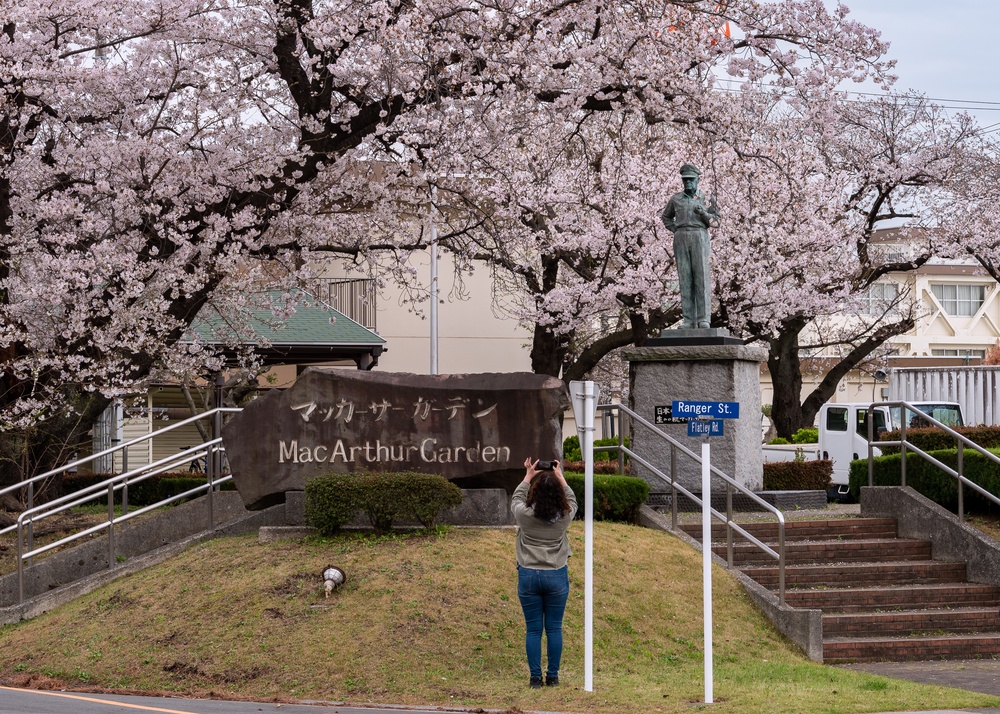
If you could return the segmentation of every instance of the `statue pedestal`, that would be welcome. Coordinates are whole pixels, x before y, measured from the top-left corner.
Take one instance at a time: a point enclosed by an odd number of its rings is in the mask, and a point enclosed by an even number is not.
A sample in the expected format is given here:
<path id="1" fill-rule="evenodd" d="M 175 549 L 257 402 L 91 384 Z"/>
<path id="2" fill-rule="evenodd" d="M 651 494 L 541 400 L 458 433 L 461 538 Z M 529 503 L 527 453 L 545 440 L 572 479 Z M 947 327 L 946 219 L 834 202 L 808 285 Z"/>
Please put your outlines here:
<path id="1" fill-rule="evenodd" d="M 760 363 L 768 358 L 765 350 L 724 335 L 703 335 L 710 330 L 672 330 L 664 332 L 652 345 L 626 350 L 624 354 L 630 363 L 630 408 L 700 457 L 703 438 L 687 436 L 687 423 L 656 423 L 657 406 L 669 408 L 674 400 L 739 402 L 740 418 L 724 420 L 724 436 L 710 438 L 712 465 L 750 490 L 762 490 Z M 665 474 L 670 474 L 670 445 L 642 424 L 632 424 L 631 448 Z M 691 458 L 677 452 L 677 482 L 693 493 L 701 493 L 701 466 Z M 632 473 L 645 479 L 654 492 L 669 491 L 668 484 L 646 468 L 633 462 Z M 677 334 L 677 341 L 671 335 L 682 332 L 699 333 L 708 338 L 709 344 L 689 344 L 697 335 Z M 713 476 L 712 490 L 725 489 L 722 480 Z"/>

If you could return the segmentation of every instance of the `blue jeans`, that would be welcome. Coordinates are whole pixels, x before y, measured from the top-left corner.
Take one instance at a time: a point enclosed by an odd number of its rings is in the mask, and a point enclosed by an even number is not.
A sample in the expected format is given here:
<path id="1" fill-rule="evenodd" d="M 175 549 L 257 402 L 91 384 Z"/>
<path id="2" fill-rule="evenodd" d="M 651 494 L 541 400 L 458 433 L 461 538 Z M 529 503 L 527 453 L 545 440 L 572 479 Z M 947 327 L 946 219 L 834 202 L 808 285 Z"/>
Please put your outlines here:
<path id="1" fill-rule="evenodd" d="M 525 647 L 531 678 L 541 678 L 541 637 L 544 628 L 547 642 L 547 678 L 558 678 L 563 644 L 562 623 L 569 591 L 568 566 L 555 570 L 540 570 L 518 566 L 518 595 L 524 615 L 526 626 Z"/>

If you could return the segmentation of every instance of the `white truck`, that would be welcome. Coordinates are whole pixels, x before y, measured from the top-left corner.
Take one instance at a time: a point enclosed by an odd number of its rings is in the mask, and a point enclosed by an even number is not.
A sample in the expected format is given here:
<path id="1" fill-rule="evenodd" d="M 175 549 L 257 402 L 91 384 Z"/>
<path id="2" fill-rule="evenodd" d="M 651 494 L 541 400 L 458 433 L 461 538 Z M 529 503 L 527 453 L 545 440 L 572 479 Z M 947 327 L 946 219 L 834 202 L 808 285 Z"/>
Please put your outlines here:
<path id="1" fill-rule="evenodd" d="M 764 462 L 822 459 L 830 459 L 833 463 L 833 474 L 829 496 L 833 499 L 847 498 L 850 461 L 868 457 L 868 410 L 872 403 L 826 403 L 821 407 L 817 420 L 819 443 L 812 444 L 763 445 Z M 961 426 L 965 424 L 962 408 L 957 402 L 942 402 L 913 402 L 914 407 L 949 426 Z M 876 440 L 881 432 L 901 428 L 901 409 L 876 402 L 873 414 Z M 909 426 L 920 426 L 920 417 L 908 412 Z M 875 447 L 874 455 L 880 455 L 882 451 Z"/>

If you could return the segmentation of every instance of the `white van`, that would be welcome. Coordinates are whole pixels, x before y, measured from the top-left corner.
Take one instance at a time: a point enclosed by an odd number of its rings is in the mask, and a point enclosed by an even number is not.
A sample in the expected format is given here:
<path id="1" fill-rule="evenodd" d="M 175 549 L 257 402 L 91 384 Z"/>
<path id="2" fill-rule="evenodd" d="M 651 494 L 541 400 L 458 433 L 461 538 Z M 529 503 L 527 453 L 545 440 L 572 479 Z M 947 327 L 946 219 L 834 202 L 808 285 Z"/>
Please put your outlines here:
<path id="1" fill-rule="evenodd" d="M 830 495 L 836 498 L 843 498 L 847 495 L 850 461 L 868 457 L 868 410 L 872 403 L 826 403 L 821 407 L 818 418 L 819 446 L 819 457 L 833 461 L 833 474 Z M 964 421 L 961 406 L 955 402 L 916 402 L 913 406 L 948 426 L 964 426 Z M 875 440 L 883 431 L 899 429 L 901 422 L 901 408 L 875 403 L 873 414 Z M 918 415 L 908 412 L 908 428 L 928 425 Z M 881 451 L 876 447 L 873 454 L 881 456 Z"/>

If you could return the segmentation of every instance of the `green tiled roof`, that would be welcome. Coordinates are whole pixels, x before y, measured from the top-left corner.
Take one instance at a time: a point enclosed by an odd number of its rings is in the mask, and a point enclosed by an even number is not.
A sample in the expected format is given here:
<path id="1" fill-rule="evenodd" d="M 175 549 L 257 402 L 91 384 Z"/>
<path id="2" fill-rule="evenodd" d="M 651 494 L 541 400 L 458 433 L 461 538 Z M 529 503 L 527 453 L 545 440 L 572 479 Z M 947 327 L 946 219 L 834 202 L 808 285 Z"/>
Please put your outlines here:
<path id="1" fill-rule="evenodd" d="M 370 330 L 319 300 L 305 293 L 300 294 L 293 312 L 285 321 L 275 317 L 270 307 L 263 306 L 265 295 L 254 305 L 253 297 L 245 319 L 253 334 L 239 334 L 239 340 L 245 344 L 253 344 L 265 339 L 274 345 L 353 346 L 376 346 L 385 344 L 385 340 Z M 209 304 L 204 307 L 188 329 L 184 339 L 191 340 L 195 334 L 204 343 L 218 343 L 233 335 L 238 327 L 231 325 Z M 268 293 L 269 300 L 279 306 L 284 303 L 281 290 Z"/>

